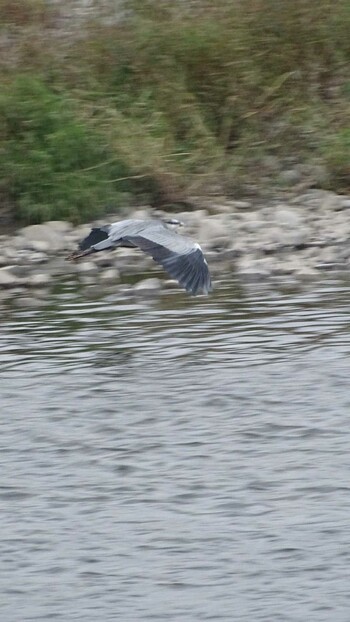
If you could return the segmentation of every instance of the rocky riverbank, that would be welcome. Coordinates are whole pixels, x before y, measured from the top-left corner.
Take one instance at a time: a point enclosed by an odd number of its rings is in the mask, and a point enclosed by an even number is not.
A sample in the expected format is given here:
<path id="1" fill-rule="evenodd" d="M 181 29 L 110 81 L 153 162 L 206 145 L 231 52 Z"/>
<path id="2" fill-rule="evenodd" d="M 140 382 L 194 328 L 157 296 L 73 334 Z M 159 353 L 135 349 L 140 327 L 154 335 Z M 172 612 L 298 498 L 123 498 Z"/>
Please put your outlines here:
<path id="1" fill-rule="evenodd" d="M 304 280 L 317 279 L 323 271 L 347 271 L 350 266 L 350 197 L 318 190 L 311 190 L 304 194 L 287 200 L 277 200 L 265 205 L 225 199 L 200 200 L 200 209 L 175 214 L 186 224 L 180 232 L 200 242 L 208 260 L 214 282 L 234 273 L 240 279 L 254 281 L 275 279 Z M 19 229 L 13 235 L 0 235 L 0 300 L 19 297 L 23 300 L 39 298 L 62 277 L 76 279 L 88 287 L 97 286 L 102 289 L 108 285 L 120 291 L 139 295 L 154 294 L 176 285 L 165 276 L 151 258 L 131 249 L 118 249 L 112 252 L 99 253 L 77 263 L 67 262 L 65 258 L 89 231 L 92 223 L 74 228 L 69 222 L 53 221 L 38 225 L 33 225 Z M 163 214 L 146 207 L 122 216 L 141 218 L 159 217 Z M 121 214 L 108 216 L 104 222 L 112 222 L 121 218 Z M 134 285 L 129 284 L 131 273 Z M 153 271 L 157 274 L 157 278 L 152 276 Z"/>

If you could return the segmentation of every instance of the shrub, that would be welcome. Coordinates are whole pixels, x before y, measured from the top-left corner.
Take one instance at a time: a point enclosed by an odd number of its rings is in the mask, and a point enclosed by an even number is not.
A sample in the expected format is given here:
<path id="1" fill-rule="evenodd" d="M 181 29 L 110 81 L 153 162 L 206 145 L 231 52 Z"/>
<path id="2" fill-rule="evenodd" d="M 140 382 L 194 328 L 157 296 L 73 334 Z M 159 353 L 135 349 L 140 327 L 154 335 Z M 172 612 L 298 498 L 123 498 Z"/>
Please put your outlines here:
<path id="1" fill-rule="evenodd" d="M 350 0 L 226 0 L 186 2 L 182 0 L 124 0 L 123 6 L 114 0 L 93 3 L 89 14 L 73 13 L 68 2 L 50 4 L 41 0 L 0 0 L 0 77 L 5 86 L 0 95 L 1 196 L 15 207 L 17 215 L 29 219 L 52 217 L 87 218 L 101 210 L 106 202 L 118 202 L 121 193 L 146 196 L 155 202 L 183 200 L 192 193 L 206 192 L 212 187 L 235 191 L 237 176 L 241 182 L 266 175 L 262 163 L 268 154 L 277 158 L 279 168 L 291 161 L 326 165 L 332 187 L 348 187 L 346 168 L 350 72 Z"/>
<path id="2" fill-rule="evenodd" d="M 2 157 L 0 167 L 2 182 L 2 193 L 16 208 L 16 215 L 27 221 L 36 221 L 53 218 L 85 219 L 101 212 L 109 202 L 118 201 L 119 193 L 126 189 L 125 184 L 117 186 L 112 179 L 128 177 L 129 171 L 116 157 L 106 142 L 103 133 L 97 130 L 91 122 L 79 114 L 78 104 L 65 93 L 54 92 L 38 78 L 18 77 L 0 93 L 0 132 Z"/>

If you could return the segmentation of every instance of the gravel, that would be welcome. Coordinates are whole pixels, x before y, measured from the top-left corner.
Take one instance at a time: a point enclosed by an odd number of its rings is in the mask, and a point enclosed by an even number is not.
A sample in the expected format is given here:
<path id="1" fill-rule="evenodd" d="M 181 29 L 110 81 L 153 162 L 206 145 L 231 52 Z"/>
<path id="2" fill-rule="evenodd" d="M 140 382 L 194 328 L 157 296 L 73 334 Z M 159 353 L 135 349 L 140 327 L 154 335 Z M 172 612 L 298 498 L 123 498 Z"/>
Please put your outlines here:
<path id="1" fill-rule="evenodd" d="M 179 233 L 192 238 L 200 243 L 210 265 L 215 288 L 215 280 L 225 278 L 233 273 L 243 281 L 262 281 L 284 276 L 301 281 L 318 279 L 322 272 L 349 270 L 350 264 L 350 197 L 319 190 L 311 190 L 292 199 L 256 205 L 248 201 L 236 201 L 223 198 L 197 200 L 198 209 L 170 215 L 186 223 Z M 13 235 L 1 235 L 0 262 L 0 288 L 3 292 L 1 299 L 8 299 L 8 289 L 21 298 L 24 304 L 28 304 L 28 296 L 40 296 L 39 292 L 63 278 L 77 279 L 83 284 L 100 286 L 101 291 L 107 285 L 146 296 L 158 294 L 168 289 L 171 283 L 165 274 L 163 278 L 148 278 L 154 269 L 160 275 L 160 268 L 148 257 L 134 249 L 117 249 L 112 252 L 102 252 L 76 263 L 68 262 L 64 259 L 76 248 L 78 241 L 89 233 L 91 225 L 101 224 L 101 221 L 74 227 L 67 221 L 50 221 L 43 224 L 20 228 Z M 122 217 L 160 218 L 163 213 L 146 206 Z M 134 284 L 126 286 L 122 281 L 131 274 Z M 120 219 L 120 215 L 110 215 L 105 222 L 112 222 Z"/>

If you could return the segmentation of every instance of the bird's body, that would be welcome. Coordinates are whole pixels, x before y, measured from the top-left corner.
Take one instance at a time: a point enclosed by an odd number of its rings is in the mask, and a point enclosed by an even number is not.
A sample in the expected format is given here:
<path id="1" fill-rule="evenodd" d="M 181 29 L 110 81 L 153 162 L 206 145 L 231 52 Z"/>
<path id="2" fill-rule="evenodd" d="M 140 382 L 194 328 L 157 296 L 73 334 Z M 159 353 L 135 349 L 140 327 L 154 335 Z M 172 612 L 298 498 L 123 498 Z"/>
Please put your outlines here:
<path id="1" fill-rule="evenodd" d="M 90 233 L 79 245 L 79 251 L 71 255 L 72 260 L 91 253 L 123 246 L 139 248 L 151 256 L 158 263 L 189 292 L 195 295 L 200 293 L 207 294 L 211 291 L 211 280 L 209 270 L 200 245 L 187 238 L 180 235 L 168 228 L 166 224 L 177 225 L 183 224 L 173 219 L 168 221 L 128 219 L 93 229 Z"/>

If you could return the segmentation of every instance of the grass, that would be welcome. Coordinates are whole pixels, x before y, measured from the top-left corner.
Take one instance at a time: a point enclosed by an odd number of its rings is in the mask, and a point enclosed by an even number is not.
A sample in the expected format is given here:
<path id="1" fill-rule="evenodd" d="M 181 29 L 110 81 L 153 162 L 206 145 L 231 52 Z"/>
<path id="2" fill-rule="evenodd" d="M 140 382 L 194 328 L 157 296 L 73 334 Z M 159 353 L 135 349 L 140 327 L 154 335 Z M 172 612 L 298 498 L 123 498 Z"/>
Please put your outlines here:
<path id="1" fill-rule="evenodd" d="M 84 220 L 102 211 L 107 204 L 121 205 L 126 197 L 161 202 L 179 202 L 194 194 L 219 191 L 236 193 L 253 179 L 276 183 L 279 171 L 291 161 L 325 167 L 323 186 L 344 192 L 350 189 L 349 101 L 350 97 L 350 6 L 348 0 L 295 0 L 291 3 L 278 0 L 218 0 L 214 3 L 203 0 L 192 3 L 173 0 L 126 0 L 123 19 L 117 18 L 114 0 L 97 3 L 86 20 L 63 21 L 64 2 L 54 9 L 41 0 L 0 1 L 0 76 L 5 87 L 0 96 L 0 147 L 2 154 L 0 193 L 4 203 L 10 203 L 16 216 L 31 222 L 51 217 Z M 271 155 L 279 164 L 271 172 Z"/>

